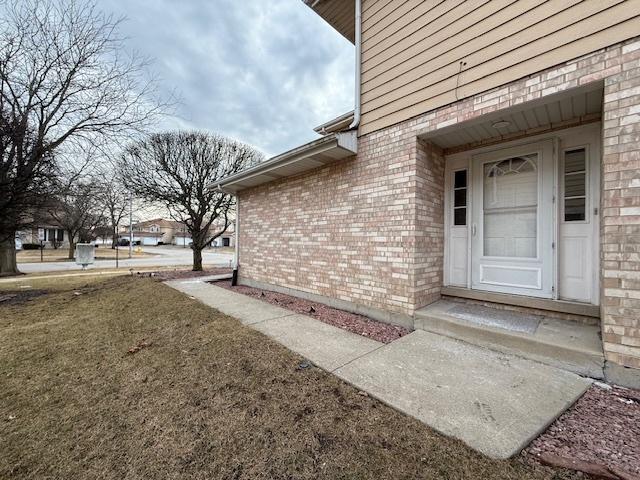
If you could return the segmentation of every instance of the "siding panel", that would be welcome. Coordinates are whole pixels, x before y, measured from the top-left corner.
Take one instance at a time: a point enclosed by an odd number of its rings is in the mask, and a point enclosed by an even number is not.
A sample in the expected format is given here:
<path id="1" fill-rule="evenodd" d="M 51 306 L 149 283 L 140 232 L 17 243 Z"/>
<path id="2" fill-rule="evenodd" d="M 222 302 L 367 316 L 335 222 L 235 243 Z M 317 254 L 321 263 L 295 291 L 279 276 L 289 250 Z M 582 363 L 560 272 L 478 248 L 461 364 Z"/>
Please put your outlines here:
<path id="1" fill-rule="evenodd" d="M 548 0 L 536 5 L 525 6 L 518 0 L 490 0 L 476 10 L 461 14 L 452 22 L 448 24 L 442 16 L 428 26 L 400 42 L 389 46 L 369 62 L 363 62 L 363 82 L 372 88 L 415 68 L 430 62 L 437 61 L 442 62 L 451 58 L 456 59 L 480 48 L 523 29 L 535 22 L 540 21 L 576 4 L 583 0 Z M 517 21 L 522 15 L 527 15 L 528 24 Z"/>
<path id="2" fill-rule="evenodd" d="M 637 35 L 640 30 L 640 0 L 488 0 L 470 0 L 462 4 L 457 0 L 447 0 L 443 2 L 426 2 L 409 9 L 413 4 L 410 0 L 405 3 L 392 1 L 401 14 L 378 21 L 380 28 L 370 23 L 363 33 L 363 46 L 369 45 L 363 52 L 362 97 L 362 119 L 360 133 L 364 134 L 383 128 L 467 96 L 487 90 Z M 463 59 L 467 64 L 459 76 L 460 63 Z"/>
<path id="3" fill-rule="evenodd" d="M 499 70 L 504 63 L 512 64 L 544 53 L 555 47 L 570 43 L 572 39 L 587 35 L 599 28 L 615 25 L 619 23 L 616 11 L 625 8 L 624 0 L 600 0 L 596 2 L 590 2 L 590 6 L 577 5 L 558 14 L 508 35 L 502 35 L 503 29 L 496 30 L 501 36 L 486 35 L 487 39 L 480 38 L 422 65 L 383 83 L 373 80 L 370 84 L 378 86 L 363 93 L 362 100 L 372 110 L 397 100 L 405 101 L 406 97 L 420 90 L 428 88 L 447 78 L 456 76 L 461 68 L 459 62 L 447 63 L 450 58 L 463 58 L 471 68 L 465 68 L 460 75 L 461 79 L 474 79 L 489 72 Z M 582 20 L 574 22 L 579 14 L 584 16 Z"/>

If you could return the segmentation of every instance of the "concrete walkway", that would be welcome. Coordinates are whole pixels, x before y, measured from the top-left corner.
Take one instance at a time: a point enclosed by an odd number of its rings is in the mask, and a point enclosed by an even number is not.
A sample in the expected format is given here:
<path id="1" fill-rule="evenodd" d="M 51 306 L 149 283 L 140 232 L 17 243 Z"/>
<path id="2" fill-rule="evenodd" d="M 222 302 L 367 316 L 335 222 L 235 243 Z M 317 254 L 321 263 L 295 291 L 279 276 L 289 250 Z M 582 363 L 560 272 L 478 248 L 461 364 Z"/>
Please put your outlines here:
<path id="1" fill-rule="evenodd" d="M 580 397 L 590 385 L 590 381 L 572 373 L 515 356 L 497 352 L 429 332 L 417 331 L 386 345 L 323 323 L 315 319 L 197 280 L 169 280 L 168 285 L 260 331 L 321 367 L 385 403 L 423 422 L 444 434 L 459 438 L 472 447 L 493 458 L 507 458 L 516 454 Z"/>

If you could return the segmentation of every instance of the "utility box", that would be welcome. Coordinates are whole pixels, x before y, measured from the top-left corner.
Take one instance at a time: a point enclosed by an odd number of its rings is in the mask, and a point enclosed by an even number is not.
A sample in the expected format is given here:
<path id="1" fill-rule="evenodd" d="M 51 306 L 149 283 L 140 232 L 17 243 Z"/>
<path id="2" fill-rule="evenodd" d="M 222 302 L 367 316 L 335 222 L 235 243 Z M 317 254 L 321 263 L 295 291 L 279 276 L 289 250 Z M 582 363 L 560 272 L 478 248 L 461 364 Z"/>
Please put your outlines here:
<path id="1" fill-rule="evenodd" d="M 75 254 L 76 264 L 81 265 L 84 270 L 88 265 L 89 265 L 94 263 L 95 257 L 95 247 L 93 244 L 85 243 L 76 244 Z"/>

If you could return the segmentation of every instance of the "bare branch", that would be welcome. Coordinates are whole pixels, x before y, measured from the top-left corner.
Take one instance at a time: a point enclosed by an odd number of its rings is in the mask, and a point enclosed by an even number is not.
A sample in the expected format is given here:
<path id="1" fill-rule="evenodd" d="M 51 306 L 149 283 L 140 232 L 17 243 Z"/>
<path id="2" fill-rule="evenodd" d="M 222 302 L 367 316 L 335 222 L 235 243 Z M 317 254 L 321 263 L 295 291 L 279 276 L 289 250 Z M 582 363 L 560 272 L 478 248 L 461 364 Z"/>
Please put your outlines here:
<path id="1" fill-rule="evenodd" d="M 0 249 L 12 248 L 14 233 L 28 222 L 60 172 L 60 150 L 70 145 L 86 150 L 89 145 L 97 145 L 108 138 L 110 142 L 129 142 L 132 136 L 144 134 L 168 106 L 167 102 L 158 102 L 154 79 L 146 75 L 147 59 L 125 53 L 123 39 L 117 32 L 123 19 L 101 13 L 93 0 L 12 0 L 3 4 L 0 19 Z M 15 270 L 15 263 L 7 267 L 1 261 L 7 255 L 0 255 L 0 272 Z M 78 178 L 66 178 L 72 183 Z"/>
<path id="2" fill-rule="evenodd" d="M 262 154 L 248 145 L 217 135 L 200 132 L 168 132 L 153 135 L 130 146 L 126 151 L 120 163 L 121 176 L 126 186 L 138 197 L 150 203 L 159 203 L 165 206 L 173 219 L 184 223 L 193 240 L 194 270 L 202 270 L 200 251 L 228 229 L 230 212 L 235 201 L 230 195 L 208 188 L 218 180 L 246 168 L 262 160 Z"/>

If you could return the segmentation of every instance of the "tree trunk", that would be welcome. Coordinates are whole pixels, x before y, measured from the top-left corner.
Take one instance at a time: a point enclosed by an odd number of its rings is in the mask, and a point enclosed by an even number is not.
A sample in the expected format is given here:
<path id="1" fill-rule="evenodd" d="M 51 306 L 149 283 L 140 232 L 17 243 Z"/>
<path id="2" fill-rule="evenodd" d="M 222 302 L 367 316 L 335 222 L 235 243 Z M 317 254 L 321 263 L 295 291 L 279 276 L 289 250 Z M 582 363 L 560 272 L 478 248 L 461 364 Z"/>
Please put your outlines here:
<path id="1" fill-rule="evenodd" d="M 0 276 L 7 275 L 14 275 L 20 273 L 17 267 L 15 244 L 15 234 L 8 235 L 8 240 L 0 242 Z"/>
<path id="2" fill-rule="evenodd" d="M 112 235 L 112 243 L 111 247 L 112 249 L 116 249 L 118 241 L 118 236 L 116 231 L 114 230 L 113 234 Z"/>
<path id="3" fill-rule="evenodd" d="M 198 248 L 194 245 L 192 246 L 193 252 L 193 271 L 201 271 L 203 270 L 202 263 L 202 247 Z"/>
<path id="4" fill-rule="evenodd" d="M 71 232 L 68 232 L 69 238 L 69 245 L 68 258 L 70 259 L 74 259 L 75 257 L 75 244 L 74 239 L 75 235 L 71 234 Z"/>

